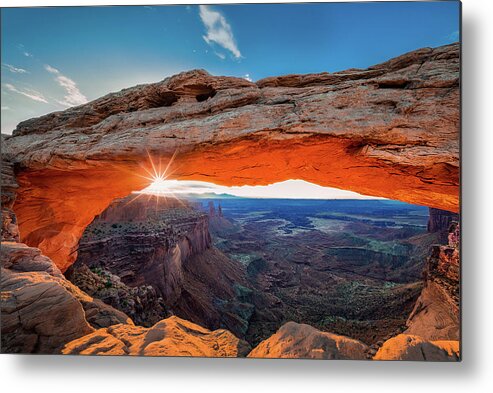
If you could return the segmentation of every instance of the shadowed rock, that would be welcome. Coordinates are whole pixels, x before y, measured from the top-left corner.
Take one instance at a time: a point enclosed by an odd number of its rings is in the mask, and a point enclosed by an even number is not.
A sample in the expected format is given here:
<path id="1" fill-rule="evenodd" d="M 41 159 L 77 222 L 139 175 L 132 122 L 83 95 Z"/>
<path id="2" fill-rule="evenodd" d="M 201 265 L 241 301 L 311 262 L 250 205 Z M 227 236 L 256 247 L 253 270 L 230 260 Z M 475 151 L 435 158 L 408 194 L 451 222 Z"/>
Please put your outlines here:
<path id="1" fill-rule="evenodd" d="M 85 314 L 81 304 L 63 285 L 62 279 L 54 277 L 45 272 L 15 273 L 2 268 L 1 274 L 2 306 L 1 310 L 2 318 L 2 352 L 13 353 L 57 353 L 65 343 L 93 331 L 85 319 Z"/>
<path id="2" fill-rule="evenodd" d="M 459 226 L 456 222 L 450 226 L 449 245 L 436 245 L 432 246 L 425 273 L 425 286 L 407 322 L 408 329 L 404 332 L 407 334 L 416 335 L 428 340 L 460 340 L 460 298 L 459 293 L 460 289 Z"/>

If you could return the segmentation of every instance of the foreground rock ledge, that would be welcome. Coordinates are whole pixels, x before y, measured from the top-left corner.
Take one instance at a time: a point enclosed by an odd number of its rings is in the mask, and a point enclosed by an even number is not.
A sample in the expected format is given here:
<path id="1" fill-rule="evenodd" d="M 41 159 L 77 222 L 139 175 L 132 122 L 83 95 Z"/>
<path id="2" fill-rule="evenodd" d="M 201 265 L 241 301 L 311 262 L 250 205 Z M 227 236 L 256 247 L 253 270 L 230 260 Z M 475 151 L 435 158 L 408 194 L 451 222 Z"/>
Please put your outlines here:
<path id="1" fill-rule="evenodd" d="M 256 346 L 247 357 L 254 358 L 294 358 L 317 359 L 344 359 L 363 360 L 368 358 L 369 347 L 360 341 L 346 337 L 326 332 L 322 332 L 309 325 L 289 322 L 284 325 L 273 335 Z"/>
<path id="2" fill-rule="evenodd" d="M 372 359 L 377 360 L 399 360 L 422 361 L 457 361 L 460 359 L 459 350 L 459 341 L 449 340 L 427 341 L 420 337 L 412 335 L 402 334 L 387 340 Z"/>
<path id="3" fill-rule="evenodd" d="M 125 196 L 148 185 L 143 167 L 150 168 L 148 152 L 165 165 L 173 154 L 177 153 L 172 169 L 174 178 L 209 181 L 224 185 L 267 184 L 288 179 L 302 179 L 315 183 L 452 211 L 458 212 L 459 186 L 459 44 L 433 48 L 423 48 L 364 70 L 353 69 L 332 74 L 291 75 L 269 78 L 254 83 L 238 78 L 212 76 L 201 70 L 186 72 L 153 84 L 139 86 L 113 93 L 84 105 L 23 122 L 3 144 L 3 155 L 16 167 L 17 197 L 14 209 L 18 219 L 22 242 L 39 248 L 64 271 L 75 260 L 78 241 L 85 227 L 116 198 Z"/>
<path id="4" fill-rule="evenodd" d="M 80 338 L 67 344 L 61 352 L 64 354 L 99 355 L 129 355 L 152 356 L 187 356 L 210 357 L 239 357 L 246 356 L 250 349 L 248 343 L 239 339 L 227 330 L 222 329 L 210 331 L 197 325 L 177 317 L 171 317 L 157 323 L 153 327 L 149 328 L 121 324 L 98 330 L 91 334 Z"/>
<path id="5" fill-rule="evenodd" d="M 91 297 L 66 280 L 54 263 L 37 249 L 21 243 L 2 241 L 1 250 L 1 344 L 2 353 L 88 354 L 164 356 L 190 356 L 231 357 L 246 356 L 250 349 L 248 343 L 235 337 L 231 332 L 222 329 L 210 331 L 188 321 L 173 317 L 160 321 L 150 328 L 135 326 L 130 318 L 123 313 L 104 303 Z"/>

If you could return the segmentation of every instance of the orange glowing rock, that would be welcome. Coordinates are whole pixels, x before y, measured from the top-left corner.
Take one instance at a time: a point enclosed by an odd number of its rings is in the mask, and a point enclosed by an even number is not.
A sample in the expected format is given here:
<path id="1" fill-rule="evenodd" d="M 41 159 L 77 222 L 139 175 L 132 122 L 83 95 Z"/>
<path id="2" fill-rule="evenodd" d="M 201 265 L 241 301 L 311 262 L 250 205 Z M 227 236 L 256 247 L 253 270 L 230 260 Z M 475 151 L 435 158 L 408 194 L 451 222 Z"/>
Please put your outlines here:
<path id="1" fill-rule="evenodd" d="M 101 355 L 170 356 L 230 357 L 238 357 L 245 356 L 249 350 L 249 344 L 237 338 L 227 330 L 222 329 L 210 331 L 200 326 L 176 317 L 170 317 L 159 322 L 150 328 L 121 324 L 98 330 L 91 334 L 84 336 L 65 345 L 62 354 Z"/>
<path id="2" fill-rule="evenodd" d="M 318 184 L 457 212 L 459 208 L 459 44 L 431 49 L 426 47 L 364 70 L 350 70 L 332 74 L 294 75 L 265 79 L 254 84 L 240 78 L 216 77 L 200 70 L 183 73 L 154 84 L 139 86 L 109 95 L 84 105 L 23 122 L 3 144 L 4 155 L 15 164 L 18 187 L 14 210 L 18 217 L 21 240 L 31 246 L 39 247 L 64 272 L 76 258 L 78 241 L 86 226 L 115 199 L 146 187 L 151 182 L 144 178 L 149 171 L 148 152 L 166 162 L 177 152 L 172 171 L 173 179 L 202 180 L 223 185 L 263 185 L 290 179 L 300 179 Z"/>
<path id="3" fill-rule="evenodd" d="M 427 341 L 417 336 L 402 334 L 387 340 L 375 355 L 373 360 L 394 360 L 433 361 L 455 361 L 459 360 L 459 341 L 444 340 L 436 341 Z"/>

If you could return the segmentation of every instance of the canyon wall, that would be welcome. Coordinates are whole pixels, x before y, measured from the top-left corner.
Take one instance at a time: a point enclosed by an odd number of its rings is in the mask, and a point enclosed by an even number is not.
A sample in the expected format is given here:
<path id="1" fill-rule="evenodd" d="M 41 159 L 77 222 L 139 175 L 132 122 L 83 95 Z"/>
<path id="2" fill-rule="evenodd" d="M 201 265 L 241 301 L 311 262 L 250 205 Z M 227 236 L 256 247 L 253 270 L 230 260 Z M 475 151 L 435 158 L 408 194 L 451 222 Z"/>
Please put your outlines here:
<path id="1" fill-rule="evenodd" d="M 176 302 L 183 284 L 183 265 L 191 257 L 206 251 L 211 245 L 207 215 L 176 203 L 175 207 L 157 197 L 151 196 L 136 197 L 131 196 L 114 203 L 88 227 L 79 244 L 77 262 L 93 268 L 103 268 L 120 277 L 124 283 L 133 287 L 151 283 L 166 302 Z"/>
<path id="2" fill-rule="evenodd" d="M 126 198 L 115 201 L 87 227 L 79 243 L 77 261 L 66 271 L 66 276 L 75 284 L 88 293 L 125 312 L 137 323 L 149 327 L 168 315 L 173 314 L 212 329 L 224 326 L 239 336 L 244 336 L 254 306 L 241 297 L 242 289 L 248 290 L 244 270 L 239 262 L 232 261 L 212 246 L 207 214 L 195 209 L 187 201 L 142 194 L 133 194 Z"/>
<path id="3" fill-rule="evenodd" d="M 452 222 L 459 222 L 459 214 L 452 212 L 434 208 L 429 208 L 429 218 L 427 228 L 428 232 L 433 233 L 439 233 L 439 243 L 447 243 L 448 239 L 447 239 L 449 227 Z"/>
<path id="4" fill-rule="evenodd" d="M 419 336 L 424 339 L 431 340 L 460 340 L 460 239 L 459 223 L 453 222 L 450 226 L 447 245 L 436 245 L 432 246 L 425 271 L 425 286 L 407 322 L 408 328 L 405 333 Z"/>
<path id="5" fill-rule="evenodd" d="M 419 49 L 364 70 L 352 69 L 331 74 L 290 75 L 269 78 L 253 83 L 240 78 L 212 76 L 201 70 L 186 72 L 153 84 L 143 85 L 113 93 L 84 105 L 20 123 L 13 135 L 4 141 L 16 172 L 17 192 L 16 210 L 22 240 L 29 245 L 38 247 L 64 271 L 76 260 L 78 241 L 86 226 L 116 198 L 125 196 L 148 185 L 149 153 L 165 166 L 175 153 L 172 178 L 209 181 L 224 185 L 265 184 L 288 179 L 302 179 L 315 183 L 457 212 L 459 206 L 459 44 Z"/>

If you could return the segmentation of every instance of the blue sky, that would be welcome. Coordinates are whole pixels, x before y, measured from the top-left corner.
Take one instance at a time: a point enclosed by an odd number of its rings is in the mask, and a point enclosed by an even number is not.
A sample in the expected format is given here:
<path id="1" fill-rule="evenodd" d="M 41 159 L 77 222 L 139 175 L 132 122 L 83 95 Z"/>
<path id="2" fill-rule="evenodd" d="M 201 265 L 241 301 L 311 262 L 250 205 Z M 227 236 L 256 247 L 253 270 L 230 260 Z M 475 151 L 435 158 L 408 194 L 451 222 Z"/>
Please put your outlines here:
<path id="1" fill-rule="evenodd" d="M 83 103 L 114 91 L 137 84 L 158 81 L 170 75 L 189 69 L 203 68 L 215 75 L 232 75 L 257 80 L 268 76 L 292 73 L 332 72 L 355 67 L 364 68 L 417 48 L 428 46 L 434 47 L 457 41 L 459 34 L 459 2 L 346 3 L 253 5 L 92 7 L 26 8 L 2 9 L 1 125 L 2 133 L 10 133 L 20 121 Z"/>

